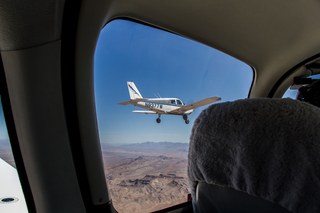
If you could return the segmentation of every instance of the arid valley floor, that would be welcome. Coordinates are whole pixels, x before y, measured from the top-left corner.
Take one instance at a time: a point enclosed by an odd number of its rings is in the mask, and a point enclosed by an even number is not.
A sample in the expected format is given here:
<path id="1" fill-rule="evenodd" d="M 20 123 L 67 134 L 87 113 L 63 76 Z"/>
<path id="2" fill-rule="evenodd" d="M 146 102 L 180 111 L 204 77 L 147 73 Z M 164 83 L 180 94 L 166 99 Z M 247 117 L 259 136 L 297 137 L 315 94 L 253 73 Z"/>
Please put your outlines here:
<path id="1" fill-rule="evenodd" d="M 118 145 L 102 144 L 101 148 L 103 156 L 105 173 L 109 189 L 113 203 L 117 211 L 121 213 L 134 213 L 151 212 L 185 202 L 187 201 L 187 196 L 190 192 L 187 179 L 187 162 L 188 144 L 184 143 L 158 142 L 160 143 L 147 142 L 124 145 Z M 14 167 L 15 166 L 11 151 L 11 148 L 7 140 L 0 140 L 0 157 Z"/>
<path id="2" fill-rule="evenodd" d="M 149 212 L 161 209 L 187 201 L 187 196 L 190 192 L 187 179 L 187 160 L 188 144 L 182 143 L 159 142 L 161 143 L 144 142 L 144 143 L 116 146 L 101 145 L 104 158 L 106 175 L 109 188 L 115 208 L 119 212 Z"/>

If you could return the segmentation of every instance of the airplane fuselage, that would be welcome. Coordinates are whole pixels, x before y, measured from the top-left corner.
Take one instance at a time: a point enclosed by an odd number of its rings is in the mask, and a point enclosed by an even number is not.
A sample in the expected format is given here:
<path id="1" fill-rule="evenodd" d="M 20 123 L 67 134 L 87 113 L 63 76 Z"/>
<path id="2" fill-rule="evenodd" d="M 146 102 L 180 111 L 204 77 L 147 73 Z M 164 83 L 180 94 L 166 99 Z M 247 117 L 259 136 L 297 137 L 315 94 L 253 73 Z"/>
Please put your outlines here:
<path id="1" fill-rule="evenodd" d="M 148 99 L 148 101 L 144 101 L 138 102 L 135 104 L 134 105 L 145 109 L 152 110 L 152 109 L 157 110 L 163 111 L 163 114 L 182 115 L 185 114 L 187 115 L 191 114 L 194 110 L 193 109 L 185 111 L 186 112 L 169 112 L 179 108 L 186 105 L 179 99 L 175 98 L 154 98 L 152 99 Z"/>

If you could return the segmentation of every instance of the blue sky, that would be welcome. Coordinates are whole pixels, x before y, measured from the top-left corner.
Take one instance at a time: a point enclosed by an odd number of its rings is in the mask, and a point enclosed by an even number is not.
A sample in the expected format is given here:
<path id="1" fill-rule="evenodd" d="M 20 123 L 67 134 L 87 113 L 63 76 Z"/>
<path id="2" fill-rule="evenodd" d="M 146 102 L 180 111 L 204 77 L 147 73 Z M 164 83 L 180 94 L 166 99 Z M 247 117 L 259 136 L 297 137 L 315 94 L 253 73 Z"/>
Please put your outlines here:
<path id="1" fill-rule="evenodd" d="M 247 97 L 252 80 L 253 72 L 249 66 L 227 55 L 206 46 L 171 33 L 132 22 L 121 20 L 117 20 L 108 24 L 102 31 L 97 45 L 95 57 L 95 94 L 100 136 L 101 143 L 138 143 L 147 141 L 158 142 L 164 141 L 171 142 L 188 142 L 193 123 L 197 116 L 205 107 L 199 108 L 189 116 L 190 124 L 185 124 L 182 116 L 162 115 L 160 124 L 156 123 L 157 115 L 136 114 L 131 111 L 142 109 L 131 105 L 122 106 L 117 103 L 129 100 L 129 96 L 126 81 L 134 81 L 141 94 L 145 98 L 155 98 L 155 94 L 159 93 L 164 98 L 178 97 L 187 104 L 212 96 L 220 96 L 224 102 Z"/>

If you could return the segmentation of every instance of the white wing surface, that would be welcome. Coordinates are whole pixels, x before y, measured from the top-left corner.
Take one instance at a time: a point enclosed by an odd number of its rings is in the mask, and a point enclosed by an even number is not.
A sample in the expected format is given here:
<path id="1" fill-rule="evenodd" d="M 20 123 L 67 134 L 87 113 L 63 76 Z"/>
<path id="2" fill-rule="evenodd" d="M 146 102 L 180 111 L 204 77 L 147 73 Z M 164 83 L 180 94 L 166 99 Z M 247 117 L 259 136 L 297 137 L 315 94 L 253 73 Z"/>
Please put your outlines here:
<path id="1" fill-rule="evenodd" d="M 1 173 L 0 178 L 0 187 L 1 185 L 0 194 L 0 212 L 4 213 L 8 212 L 13 213 L 26 213 L 28 212 L 23 193 L 20 183 L 18 175 L 16 169 L 14 168 L 10 165 L 0 158 L 0 169 Z"/>
<path id="2" fill-rule="evenodd" d="M 182 107 L 174 110 L 169 111 L 166 113 L 175 114 L 182 114 L 187 111 L 193 109 L 209 104 L 216 102 L 221 100 L 221 97 L 217 96 L 212 96 L 214 97 L 207 98 Z"/>

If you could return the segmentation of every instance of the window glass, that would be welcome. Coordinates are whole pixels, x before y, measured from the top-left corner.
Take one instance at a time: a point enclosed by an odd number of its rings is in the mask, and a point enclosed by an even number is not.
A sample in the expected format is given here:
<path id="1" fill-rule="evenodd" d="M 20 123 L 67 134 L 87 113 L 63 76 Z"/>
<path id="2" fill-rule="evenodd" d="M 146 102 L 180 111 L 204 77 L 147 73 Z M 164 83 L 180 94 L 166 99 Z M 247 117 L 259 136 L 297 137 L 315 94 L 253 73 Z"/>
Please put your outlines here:
<path id="1" fill-rule="evenodd" d="M 298 93 L 298 89 L 290 89 L 290 86 L 285 93 L 284 92 L 283 98 L 287 98 L 296 99 Z M 320 74 L 315 75 L 311 76 L 308 78 L 315 79 L 320 79 Z"/>
<path id="2" fill-rule="evenodd" d="M 179 105 L 183 105 L 182 104 L 180 100 L 177 100 L 177 104 Z"/>
<path id="3" fill-rule="evenodd" d="M 26 213 L 28 212 L 24 197 L 17 172 L 15 168 L 15 164 L 7 131 L 6 124 L 4 118 L 1 101 L 0 102 L 0 212 L 13 212 Z"/>
<path id="4" fill-rule="evenodd" d="M 2 159 L 13 167 L 15 168 L 15 165 L 13 157 L 9 140 L 6 126 L 3 112 L 1 102 L 0 103 L 0 158 Z"/>
<path id="5" fill-rule="evenodd" d="M 207 46 L 174 34 L 137 23 L 124 20 L 116 20 L 109 23 L 101 32 L 95 55 L 95 96 L 100 139 L 105 166 L 105 172 L 113 203 L 118 212 L 151 212 L 187 201 L 187 196 L 190 191 L 187 179 L 187 162 L 188 144 L 193 123 L 199 114 L 206 106 L 197 108 L 186 116 L 165 114 L 158 116 L 159 110 L 167 110 L 172 107 L 178 108 L 169 104 L 175 103 L 175 99 L 179 98 L 178 104 L 182 104 L 181 99 L 186 105 L 214 96 L 220 96 L 224 102 L 247 97 L 253 78 L 253 72 L 251 67 L 229 56 Z M 145 105 L 138 107 L 139 101 Z M 165 98 L 162 102 L 157 98 Z M 130 101 L 130 97 L 137 100 Z M 151 99 L 146 102 L 142 99 Z"/>
<path id="6" fill-rule="evenodd" d="M 288 88 L 284 95 L 283 94 L 283 98 L 287 98 L 296 99 L 297 93 L 298 93 L 298 89 L 293 89 L 295 90 Z"/>

